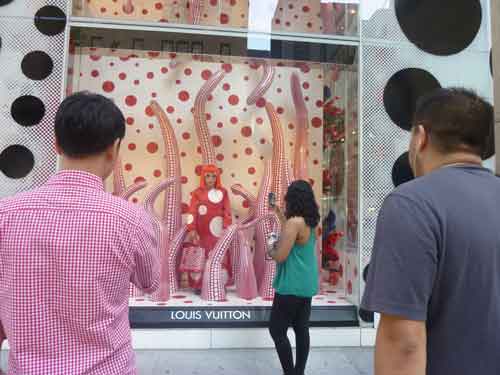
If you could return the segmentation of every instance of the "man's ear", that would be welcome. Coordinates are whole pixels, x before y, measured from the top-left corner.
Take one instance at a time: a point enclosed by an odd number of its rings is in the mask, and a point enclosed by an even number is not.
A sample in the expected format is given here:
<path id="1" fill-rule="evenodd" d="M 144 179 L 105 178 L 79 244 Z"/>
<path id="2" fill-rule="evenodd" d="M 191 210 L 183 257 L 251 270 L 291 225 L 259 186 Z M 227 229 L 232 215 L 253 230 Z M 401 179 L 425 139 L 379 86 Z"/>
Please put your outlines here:
<path id="1" fill-rule="evenodd" d="M 416 148 L 418 151 L 422 151 L 429 146 L 429 134 L 423 125 L 420 124 L 415 127 L 416 144 Z"/>
<path id="2" fill-rule="evenodd" d="M 114 143 L 107 148 L 105 152 L 106 155 L 106 159 L 111 160 L 113 160 L 118 157 L 119 149 L 120 149 L 121 139 L 117 139 Z"/>

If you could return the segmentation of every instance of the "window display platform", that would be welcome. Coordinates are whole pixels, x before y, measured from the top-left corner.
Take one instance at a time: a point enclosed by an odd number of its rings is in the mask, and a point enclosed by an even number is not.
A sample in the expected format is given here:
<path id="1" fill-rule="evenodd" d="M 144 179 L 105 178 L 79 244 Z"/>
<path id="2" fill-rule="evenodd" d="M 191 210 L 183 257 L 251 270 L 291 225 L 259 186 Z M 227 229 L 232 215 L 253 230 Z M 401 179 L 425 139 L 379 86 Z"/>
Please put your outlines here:
<path id="1" fill-rule="evenodd" d="M 247 300 L 237 297 L 235 289 L 228 289 L 226 301 L 218 302 L 204 301 L 200 296 L 195 294 L 190 289 L 182 290 L 166 302 L 154 302 L 144 298 L 130 299 L 130 320 L 133 328 L 189 328 L 266 327 L 269 320 L 272 304 L 272 300 L 264 300 L 259 297 L 253 300 Z M 322 327 L 354 327 L 359 325 L 357 311 L 357 307 L 350 303 L 344 294 L 333 289 L 325 287 L 323 292 L 312 299 L 311 326 Z"/>

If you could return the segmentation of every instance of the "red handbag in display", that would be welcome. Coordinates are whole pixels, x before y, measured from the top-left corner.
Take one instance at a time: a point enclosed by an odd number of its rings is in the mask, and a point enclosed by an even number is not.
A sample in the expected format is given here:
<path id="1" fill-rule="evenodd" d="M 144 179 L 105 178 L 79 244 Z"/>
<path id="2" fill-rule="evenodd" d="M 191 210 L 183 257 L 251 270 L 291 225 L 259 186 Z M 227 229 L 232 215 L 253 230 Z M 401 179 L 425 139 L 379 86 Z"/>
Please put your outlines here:
<path id="1" fill-rule="evenodd" d="M 179 268 L 180 272 L 194 272 L 199 273 L 203 272 L 206 264 L 205 250 L 198 246 L 190 244 L 184 247 L 181 259 L 181 263 Z"/>

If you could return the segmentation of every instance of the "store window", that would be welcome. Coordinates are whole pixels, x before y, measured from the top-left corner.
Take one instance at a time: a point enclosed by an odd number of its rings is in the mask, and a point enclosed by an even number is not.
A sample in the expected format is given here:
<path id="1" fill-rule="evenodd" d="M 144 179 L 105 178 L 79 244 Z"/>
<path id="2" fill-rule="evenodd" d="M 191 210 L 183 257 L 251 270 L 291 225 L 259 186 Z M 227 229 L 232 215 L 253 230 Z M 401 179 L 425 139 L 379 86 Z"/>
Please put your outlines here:
<path id="1" fill-rule="evenodd" d="M 106 184 L 107 190 L 153 212 L 162 241 L 158 254 L 162 262 L 162 285 L 155 295 L 146 296 L 130 288 L 131 322 L 136 327 L 202 326 L 257 326 L 266 324 L 273 296 L 274 262 L 266 257 L 266 239 L 275 227 L 268 215 L 268 193 L 273 191 L 282 206 L 287 184 L 299 175 L 312 183 L 322 214 L 321 237 L 317 251 L 321 267 L 321 293 L 313 298 L 312 325 L 357 325 L 359 263 L 357 215 L 358 177 L 358 55 L 356 46 L 272 39 L 270 51 L 259 53 L 247 49 L 247 38 L 238 37 L 104 29 L 83 27 L 72 29 L 67 86 L 68 93 L 84 90 L 100 93 L 114 100 L 126 116 L 127 130 L 122 146 L 120 162 Z M 218 174 L 213 191 L 207 188 L 206 174 Z M 300 150 L 308 150 L 303 155 L 305 166 L 299 172 Z M 194 228 L 198 239 L 185 232 Z"/>

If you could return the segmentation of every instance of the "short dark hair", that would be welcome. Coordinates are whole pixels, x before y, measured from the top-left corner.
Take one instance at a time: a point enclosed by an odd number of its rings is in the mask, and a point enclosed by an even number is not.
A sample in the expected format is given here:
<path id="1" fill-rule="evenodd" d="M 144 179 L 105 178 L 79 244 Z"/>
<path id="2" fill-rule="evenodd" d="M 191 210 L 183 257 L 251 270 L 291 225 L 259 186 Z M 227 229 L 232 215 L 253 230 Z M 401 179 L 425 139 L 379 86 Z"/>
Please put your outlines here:
<path id="1" fill-rule="evenodd" d="M 412 126 L 422 125 L 430 135 L 431 143 L 440 151 L 445 153 L 463 151 L 475 153 L 484 159 L 491 155 L 494 144 L 494 111 L 492 105 L 472 91 L 464 88 L 449 88 L 436 90 L 422 97 L 418 100 Z"/>
<path id="2" fill-rule="evenodd" d="M 290 185 L 285 196 L 286 208 L 285 217 L 288 219 L 292 217 L 303 217 L 305 222 L 309 227 L 314 228 L 319 224 L 320 219 L 319 208 L 316 202 L 313 190 L 310 184 L 303 180 L 296 180 L 290 184 Z"/>
<path id="3" fill-rule="evenodd" d="M 56 140 L 63 153 L 70 157 L 83 157 L 95 155 L 104 151 L 118 139 L 122 139 L 125 135 L 125 120 L 121 111 L 113 101 L 101 95 L 85 92 L 78 92 L 66 98 L 60 105 L 55 118 L 55 130 Z"/>

